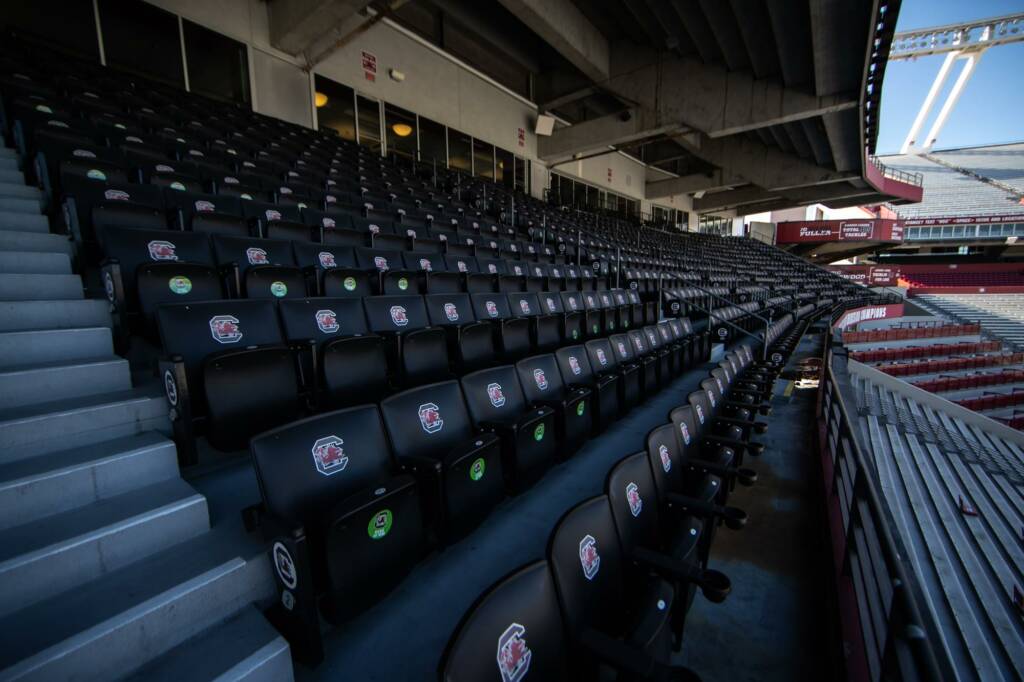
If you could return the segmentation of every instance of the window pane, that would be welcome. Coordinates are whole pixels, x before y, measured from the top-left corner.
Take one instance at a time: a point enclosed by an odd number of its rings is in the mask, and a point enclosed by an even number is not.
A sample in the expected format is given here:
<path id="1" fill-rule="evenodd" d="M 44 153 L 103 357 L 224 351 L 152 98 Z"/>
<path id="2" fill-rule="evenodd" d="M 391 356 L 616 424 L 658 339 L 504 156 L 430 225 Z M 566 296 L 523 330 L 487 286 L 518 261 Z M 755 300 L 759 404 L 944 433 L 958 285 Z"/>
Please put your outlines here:
<path id="1" fill-rule="evenodd" d="M 250 102 L 248 63 L 246 45 L 211 30 L 188 21 L 183 21 L 183 28 L 190 90 L 214 98 L 246 103 Z"/>
<path id="2" fill-rule="evenodd" d="M 420 116 L 419 121 L 420 151 L 420 160 L 427 164 L 432 164 L 436 159 L 437 169 L 444 169 L 446 165 L 445 129 L 443 125 Z"/>
<path id="3" fill-rule="evenodd" d="M 515 160 L 515 168 L 514 189 L 527 194 L 529 190 L 527 182 L 528 173 L 527 172 L 527 160 L 516 157 Z"/>
<path id="4" fill-rule="evenodd" d="M 147 3 L 134 0 L 100 0 L 99 7 L 105 54 L 108 65 L 134 73 L 145 75 L 184 88 L 184 78 L 181 57 L 181 45 L 176 16 Z"/>
<path id="5" fill-rule="evenodd" d="M 503 184 L 509 188 L 513 188 L 514 174 L 514 165 L 515 161 L 512 153 L 499 148 L 495 148 L 496 163 L 495 164 L 495 181 Z"/>
<path id="6" fill-rule="evenodd" d="M 21 2 L 15 1 L 4 2 L 2 25 L 13 27 L 24 31 L 26 35 L 69 50 L 77 54 L 98 61 L 99 54 L 92 3 L 81 0 L 57 0 L 49 2 Z"/>
<path id="7" fill-rule="evenodd" d="M 474 159 L 473 171 L 475 176 L 490 179 L 494 179 L 494 146 L 479 140 L 473 139 L 473 161 Z"/>
<path id="8" fill-rule="evenodd" d="M 315 103 L 317 107 L 317 119 L 319 129 L 335 129 L 343 139 L 356 141 L 354 91 L 350 88 L 318 75 L 314 75 L 315 95 Z"/>
<path id="9" fill-rule="evenodd" d="M 467 135 L 449 127 L 448 131 L 449 157 L 449 167 L 469 172 L 471 168 L 471 157 L 472 151 L 471 138 Z"/>
<path id="10" fill-rule="evenodd" d="M 410 159 L 414 159 L 416 154 L 416 125 L 415 114 L 393 105 L 385 103 L 384 107 L 385 113 L 385 130 L 387 145 L 387 153 L 390 158 L 396 155 Z"/>
<path id="11" fill-rule="evenodd" d="M 381 147 L 380 128 L 380 114 L 378 101 L 358 95 L 357 99 L 359 130 L 359 143 L 365 145 L 374 151 L 380 151 Z"/>

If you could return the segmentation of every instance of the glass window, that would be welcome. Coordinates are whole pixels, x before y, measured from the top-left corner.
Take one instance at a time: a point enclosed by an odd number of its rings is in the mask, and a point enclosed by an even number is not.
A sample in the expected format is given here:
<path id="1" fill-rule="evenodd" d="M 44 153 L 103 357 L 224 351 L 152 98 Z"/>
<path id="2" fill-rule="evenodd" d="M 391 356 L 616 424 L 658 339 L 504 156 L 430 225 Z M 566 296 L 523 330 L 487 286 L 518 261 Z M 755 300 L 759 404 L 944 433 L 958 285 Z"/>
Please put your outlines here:
<path id="1" fill-rule="evenodd" d="M 1016 224 L 1015 225 L 1015 229 L 1014 234 L 1018 236 L 1024 235 L 1024 223 L 1018 223 Z"/>
<path id="2" fill-rule="evenodd" d="M 447 163 L 446 152 L 446 138 L 445 127 L 441 124 L 421 116 L 419 120 L 419 142 L 420 148 L 419 157 L 421 161 L 427 164 L 432 164 L 436 159 L 437 169 L 444 169 Z"/>
<path id="3" fill-rule="evenodd" d="M 318 125 L 319 129 L 332 129 L 338 132 L 341 138 L 352 141 L 356 141 L 355 120 L 355 108 L 354 91 L 349 87 L 318 75 L 314 75 L 315 97 Z"/>
<path id="4" fill-rule="evenodd" d="M 512 153 L 499 148 L 495 148 L 495 155 L 496 159 L 495 166 L 495 182 L 500 183 L 511 189 L 514 183 L 514 157 Z"/>
<path id="5" fill-rule="evenodd" d="M 587 185 L 586 190 L 586 207 L 589 209 L 596 210 L 599 206 L 599 193 L 596 187 Z"/>
<path id="6" fill-rule="evenodd" d="M 384 104 L 385 116 L 385 128 L 387 147 L 388 156 L 398 155 L 410 159 L 415 159 L 417 148 L 417 135 L 415 114 L 390 104 Z"/>
<path id="7" fill-rule="evenodd" d="M 473 139 L 473 172 L 475 176 L 490 179 L 494 179 L 494 146 L 477 139 Z"/>
<path id="8" fill-rule="evenodd" d="M 184 88 L 184 76 L 181 57 L 181 41 L 177 16 L 147 3 L 134 0 L 100 0 L 99 9 L 106 61 L 108 65 L 130 72 L 143 75 Z"/>
<path id="9" fill-rule="evenodd" d="M 82 56 L 98 61 L 99 57 L 98 42 L 95 27 L 95 20 L 92 3 L 81 0 L 55 0 L 48 2 L 5 2 L 3 8 L 3 17 L 0 21 L 0 26 L 18 29 L 28 36 L 65 49 Z"/>
<path id="10" fill-rule="evenodd" d="M 952 226 L 945 226 L 941 228 L 941 238 L 948 238 L 952 237 L 952 233 L 953 229 Z"/>
<path id="11" fill-rule="evenodd" d="M 990 225 L 981 225 L 977 227 L 977 231 L 978 237 L 989 237 Z"/>
<path id="12" fill-rule="evenodd" d="M 961 238 L 965 236 L 965 229 L 963 225 L 959 226 L 954 226 L 953 231 L 953 238 Z"/>
<path id="13" fill-rule="evenodd" d="M 380 151 L 381 147 L 380 124 L 380 110 L 378 101 L 359 95 L 357 98 L 359 143 L 365 145 L 374 151 Z"/>
<path id="14" fill-rule="evenodd" d="M 519 157 L 515 157 L 514 165 L 515 165 L 514 189 L 525 193 L 529 193 L 528 179 L 529 175 L 528 170 L 528 161 Z"/>
<path id="15" fill-rule="evenodd" d="M 247 50 L 245 45 L 214 31 L 185 20 L 182 24 L 184 37 L 190 90 L 213 98 L 245 103 L 250 103 L 250 88 Z"/>
<path id="16" fill-rule="evenodd" d="M 448 145 L 449 167 L 468 172 L 470 172 L 472 165 L 472 139 L 467 135 L 454 129 L 448 128 Z"/>

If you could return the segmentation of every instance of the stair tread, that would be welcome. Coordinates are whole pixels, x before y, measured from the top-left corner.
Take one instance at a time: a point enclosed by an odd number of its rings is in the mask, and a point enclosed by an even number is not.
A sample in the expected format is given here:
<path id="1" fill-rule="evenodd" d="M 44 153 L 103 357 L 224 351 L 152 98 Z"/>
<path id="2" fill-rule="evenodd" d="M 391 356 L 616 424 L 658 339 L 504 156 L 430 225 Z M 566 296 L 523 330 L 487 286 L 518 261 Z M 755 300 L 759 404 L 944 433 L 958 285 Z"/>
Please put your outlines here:
<path id="1" fill-rule="evenodd" d="M 205 499 L 187 483 L 179 478 L 161 482 L 119 495 L 98 501 L 84 507 L 61 513 L 8 529 L 0 532 L 0 569 L 22 562 L 32 553 L 73 542 L 81 542 L 83 537 L 95 534 L 102 534 L 106 529 L 134 522 L 137 518 L 163 509 L 169 510 L 200 503 Z"/>
<path id="2" fill-rule="evenodd" d="M 254 658 L 253 664 L 280 654 L 287 654 L 288 644 L 255 607 L 247 607 L 223 622 L 211 627 L 159 657 L 130 677 L 128 681 L 147 682 L 177 682 L 182 679 L 193 680 L 215 680 L 246 659 Z"/>
<path id="3" fill-rule="evenodd" d="M 0 368 L 0 375 L 24 373 L 49 370 L 93 365 L 114 364 L 123 364 L 129 362 L 120 356 L 112 355 L 92 358 L 85 358 L 73 360 L 60 360 L 48 362 L 37 363 L 5 368 Z"/>
<path id="4" fill-rule="evenodd" d="M 156 398 L 163 398 L 162 386 L 154 385 L 122 391 L 85 396 L 26 406 L 0 410 L 0 427 L 5 422 L 38 419 L 45 419 L 55 415 L 103 407 L 110 405 L 149 400 Z"/>
<path id="5" fill-rule="evenodd" d="M 173 442 L 160 432 L 147 431 L 144 432 L 84 446 L 76 447 L 46 455 L 0 465 L 0 489 L 16 484 L 24 480 L 50 474 L 62 473 L 75 468 L 89 465 L 112 457 L 123 456 L 137 451 L 151 448 Z"/>
<path id="6" fill-rule="evenodd" d="M 129 617 L 149 606 L 197 588 L 195 583 L 232 569 L 265 552 L 262 542 L 253 536 L 241 533 L 240 525 L 223 524 L 220 528 L 207 532 L 120 569 L 110 572 L 87 584 L 43 600 L 0 619 L 0 670 L 74 637 L 84 642 L 115 626 L 118 617 Z"/>

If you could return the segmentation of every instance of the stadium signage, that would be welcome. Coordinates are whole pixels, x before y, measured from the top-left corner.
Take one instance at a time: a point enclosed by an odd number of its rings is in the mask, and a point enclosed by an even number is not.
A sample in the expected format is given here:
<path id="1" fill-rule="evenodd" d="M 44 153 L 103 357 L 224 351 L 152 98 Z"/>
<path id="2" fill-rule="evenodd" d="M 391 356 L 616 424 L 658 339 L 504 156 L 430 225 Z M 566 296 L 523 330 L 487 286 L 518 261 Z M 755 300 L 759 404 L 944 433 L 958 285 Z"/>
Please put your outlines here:
<path id="1" fill-rule="evenodd" d="M 940 217 L 908 219 L 902 220 L 900 224 L 904 227 L 953 225 L 982 224 L 994 224 L 1003 223 L 1024 222 L 1024 214 L 1011 215 L 975 216 Z"/>
<path id="2" fill-rule="evenodd" d="M 878 306 L 871 306 L 854 309 L 846 312 L 833 326 L 834 329 L 845 329 L 865 321 L 902 317 L 904 314 L 904 305 L 901 303 Z"/>
<path id="3" fill-rule="evenodd" d="M 901 242 L 903 238 L 903 226 L 893 220 L 885 219 L 866 219 L 853 221 L 833 220 L 809 221 L 793 221 L 778 223 L 776 230 L 776 244 L 844 241 L 864 241 Z"/>

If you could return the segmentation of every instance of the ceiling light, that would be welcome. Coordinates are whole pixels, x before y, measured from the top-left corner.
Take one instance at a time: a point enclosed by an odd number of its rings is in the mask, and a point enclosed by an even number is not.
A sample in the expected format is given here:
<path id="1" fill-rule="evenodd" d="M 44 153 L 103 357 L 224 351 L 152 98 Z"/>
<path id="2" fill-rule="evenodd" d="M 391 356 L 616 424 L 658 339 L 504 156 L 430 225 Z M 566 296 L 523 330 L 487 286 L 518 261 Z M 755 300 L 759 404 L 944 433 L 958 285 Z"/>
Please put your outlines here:
<path id="1" fill-rule="evenodd" d="M 328 101 L 328 97 L 323 93 L 319 92 L 315 92 L 315 105 L 318 109 L 326 105 Z"/>
<path id="2" fill-rule="evenodd" d="M 410 125 L 403 123 L 397 123 L 392 125 L 392 129 L 394 133 L 400 137 L 405 137 L 409 136 L 412 132 L 412 128 Z"/>

